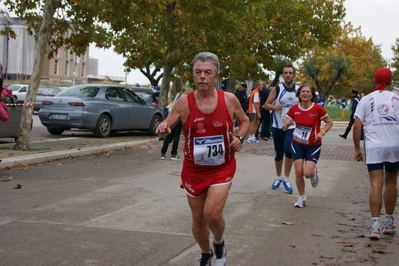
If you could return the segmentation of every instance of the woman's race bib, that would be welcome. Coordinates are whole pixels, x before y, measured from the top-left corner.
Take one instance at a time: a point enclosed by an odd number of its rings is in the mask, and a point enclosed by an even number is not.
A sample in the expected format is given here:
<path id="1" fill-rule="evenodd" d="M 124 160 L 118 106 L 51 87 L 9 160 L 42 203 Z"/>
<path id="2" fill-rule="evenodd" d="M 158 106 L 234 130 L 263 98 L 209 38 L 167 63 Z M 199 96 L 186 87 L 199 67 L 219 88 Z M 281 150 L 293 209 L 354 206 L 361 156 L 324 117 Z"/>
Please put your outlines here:
<path id="1" fill-rule="evenodd" d="M 301 126 L 297 125 L 293 133 L 293 138 L 297 141 L 301 143 L 308 144 L 309 144 L 309 140 L 312 130 L 312 128 L 308 127 Z"/>

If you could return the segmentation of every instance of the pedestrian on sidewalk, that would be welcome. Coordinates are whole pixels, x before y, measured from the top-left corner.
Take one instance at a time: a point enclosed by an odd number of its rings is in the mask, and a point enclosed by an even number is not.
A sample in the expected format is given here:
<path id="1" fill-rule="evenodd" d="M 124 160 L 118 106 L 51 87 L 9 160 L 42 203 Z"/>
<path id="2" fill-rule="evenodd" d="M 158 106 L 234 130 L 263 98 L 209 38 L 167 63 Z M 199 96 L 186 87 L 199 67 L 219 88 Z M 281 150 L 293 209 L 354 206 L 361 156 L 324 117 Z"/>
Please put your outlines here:
<path id="1" fill-rule="evenodd" d="M 376 86 L 372 93 L 365 96 L 360 102 L 356 110 L 353 134 L 353 139 L 355 150 L 355 154 L 354 158 L 358 161 L 363 161 L 364 157 L 360 147 L 361 132 L 363 126 L 364 134 L 364 149 L 367 168 L 369 173 L 370 185 L 369 203 L 371 216 L 371 227 L 369 237 L 371 239 L 380 239 L 380 215 L 382 207 L 382 198 L 384 198 L 385 214 L 385 220 L 382 232 L 385 234 L 392 234 L 396 231 L 396 226 L 393 215 L 395 209 L 397 198 L 397 177 L 399 169 L 399 140 L 398 136 L 399 128 L 398 120 L 399 112 L 399 97 L 394 93 L 390 91 L 392 82 L 392 72 L 387 68 L 380 68 L 375 73 L 374 81 Z M 385 188 L 383 193 L 384 183 Z"/>
<path id="2" fill-rule="evenodd" d="M 247 89 L 247 85 L 246 83 L 242 83 L 240 84 L 239 84 L 234 94 L 236 94 L 235 95 L 239 101 L 242 108 L 245 114 L 248 110 L 248 100 Z"/>
<path id="3" fill-rule="evenodd" d="M 237 98 L 239 101 L 244 113 L 247 113 L 248 111 L 248 100 L 247 89 L 247 85 L 244 81 L 244 83 L 239 84 L 235 92 L 234 93 Z M 238 125 L 237 121 L 233 121 L 235 122 L 234 128 L 235 126 L 235 131 L 238 127 Z"/>
<path id="4" fill-rule="evenodd" d="M 282 130 L 282 124 L 286 118 L 286 114 L 293 105 L 298 103 L 298 98 L 296 95 L 298 87 L 294 82 L 295 76 L 295 68 L 291 65 L 286 65 L 283 69 L 283 76 L 284 82 L 272 88 L 268 98 L 263 108 L 273 111 L 272 116 L 273 121 L 272 128 L 273 141 L 275 152 L 275 168 L 277 177 L 274 180 L 271 186 L 272 189 L 278 189 L 282 183 L 286 193 L 291 194 L 293 190 L 289 177 L 292 166 L 291 142 L 294 129 L 294 124 L 285 131 Z M 283 163 L 284 158 L 284 175 L 282 175 Z"/>
<path id="5" fill-rule="evenodd" d="M 260 128 L 261 130 L 260 134 L 260 138 L 265 141 L 269 140 L 271 136 L 271 117 L 270 110 L 263 108 L 264 105 L 270 93 L 270 89 L 265 86 L 262 89 L 259 94 L 260 96 L 261 115 L 260 124 L 261 124 Z"/>
<path id="6" fill-rule="evenodd" d="M 177 154 L 178 146 L 180 138 L 182 127 L 182 123 L 180 120 L 173 129 L 172 129 L 170 134 L 164 138 L 163 147 L 162 145 L 161 152 L 161 160 L 165 160 L 166 156 L 166 154 L 169 144 L 172 143 L 171 158 L 169 159 L 174 160 L 180 160 L 180 158 Z M 168 106 L 169 112 L 170 112 L 175 102 L 182 96 L 184 92 L 183 83 L 180 78 L 176 78 L 173 83 L 172 86 L 171 91 L 168 96 L 169 100 L 169 104 Z"/>
<path id="7" fill-rule="evenodd" d="M 316 103 L 317 97 L 315 89 L 311 84 L 303 84 L 298 90 L 296 95 L 299 99 L 299 103 L 291 107 L 287 113 L 286 118 L 282 125 L 282 130 L 286 131 L 289 127 L 295 123 L 295 127 L 292 140 L 292 153 L 296 179 L 296 184 L 299 195 L 298 201 L 293 205 L 296 207 L 302 208 L 306 206 L 305 184 L 304 177 L 310 179 L 312 187 L 317 187 L 319 180 L 318 178 L 316 165 L 320 156 L 323 136 L 328 132 L 333 125 L 332 121 L 323 107 Z M 326 124 L 321 131 L 321 120 Z"/>
<path id="8" fill-rule="evenodd" d="M 180 120 L 183 124 L 183 132 L 185 137 L 183 166 L 181 174 L 181 187 L 186 190 L 188 202 L 192 213 L 192 233 L 202 252 L 198 266 L 221 266 L 227 263 L 225 240 L 224 241 L 225 220 L 223 216 L 223 211 L 236 169 L 235 153 L 241 150 L 243 141 L 248 132 L 250 121 L 242 109 L 238 100 L 234 94 L 220 90 L 216 90 L 216 86 L 220 73 L 220 65 L 217 55 L 207 52 L 203 52 L 196 55 L 193 61 L 193 73 L 196 90 L 183 96 L 176 102 L 167 118 L 160 123 L 156 131 L 161 136 L 166 136 Z M 238 122 L 239 127 L 235 135 L 233 135 L 233 122 L 235 118 Z M 209 239 L 211 231 L 213 235 L 213 250 L 211 247 Z"/>
<path id="9" fill-rule="evenodd" d="M 261 116 L 260 107 L 260 99 L 259 94 L 262 89 L 263 89 L 264 83 L 262 80 L 257 80 L 254 85 L 255 85 L 254 89 L 251 91 L 248 102 L 249 102 L 248 106 L 248 112 L 249 118 L 251 122 L 250 125 L 249 134 L 247 142 L 250 143 L 258 143 L 259 141 L 256 135 L 260 121 Z"/>
<path id="10" fill-rule="evenodd" d="M 344 134 L 339 134 L 340 137 L 346 140 L 347 136 L 351 130 L 352 126 L 354 122 L 354 116 L 356 109 L 357 106 L 360 100 L 359 96 L 358 95 L 358 91 L 354 90 L 352 90 L 351 93 L 352 97 L 351 106 L 351 110 L 350 119 Z"/>

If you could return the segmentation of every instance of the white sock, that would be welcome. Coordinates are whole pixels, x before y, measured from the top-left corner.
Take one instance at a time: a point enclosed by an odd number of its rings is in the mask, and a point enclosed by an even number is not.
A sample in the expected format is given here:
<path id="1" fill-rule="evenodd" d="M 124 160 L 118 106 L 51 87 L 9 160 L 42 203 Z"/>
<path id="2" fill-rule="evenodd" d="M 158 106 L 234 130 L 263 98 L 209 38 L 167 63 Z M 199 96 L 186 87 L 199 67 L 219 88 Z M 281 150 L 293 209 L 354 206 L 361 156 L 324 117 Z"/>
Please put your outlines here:
<path id="1" fill-rule="evenodd" d="M 385 220 L 388 221 L 393 221 L 393 219 L 394 219 L 392 215 L 385 215 Z"/>
<path id="2" fill-rule="evenodd" d="M 289 177 L 284 176 L 283 178 L 285 181 L 289 181 Z"/>
<path id="3" fill-rule="evenodd" d="M 372 217 L 372 226 L 374 227 L 378 227 L 379 229 L 380 226 L 379 217 Z"/>

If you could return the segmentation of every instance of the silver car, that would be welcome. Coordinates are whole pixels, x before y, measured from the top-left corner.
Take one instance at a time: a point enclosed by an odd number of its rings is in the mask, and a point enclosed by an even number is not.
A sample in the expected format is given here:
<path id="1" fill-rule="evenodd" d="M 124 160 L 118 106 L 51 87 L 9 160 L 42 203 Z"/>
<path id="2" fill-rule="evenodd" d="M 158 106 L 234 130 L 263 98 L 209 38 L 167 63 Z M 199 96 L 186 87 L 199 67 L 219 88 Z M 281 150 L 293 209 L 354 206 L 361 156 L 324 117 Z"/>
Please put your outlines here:
<path id="1" fill-rule="evenodd" d="M 58 87 L 42 85 L 40 87 L 39 85 L 38 92 L 36 98 L 34 107 L 34 111 L 36 111 L 40 110 L 42 100 L 47 97 L 52 97 L 56 95 L 60 92 L 61 92 L 61 89 Z"/>
<path id="2" fill-rule="evenodd" d="M 162 110 L 147 103 L 129 89 L 120 86 L 100 84 L 84 84 L 70 87 L 53 97 L 44 98 L 41 103 L 41 107 L 38 114 L 42 124 L 47 127 L 48 132 L 53 135 L 61 135 L 64 131 L 73 128 L 92 130 L 95 136 L 103 138 L 108 137 L 112 132 L 134 130 L 143 130 L 147 131 L 149 135 L 156 136 L 155 130 L 158 125 L 163 119 Z"/>

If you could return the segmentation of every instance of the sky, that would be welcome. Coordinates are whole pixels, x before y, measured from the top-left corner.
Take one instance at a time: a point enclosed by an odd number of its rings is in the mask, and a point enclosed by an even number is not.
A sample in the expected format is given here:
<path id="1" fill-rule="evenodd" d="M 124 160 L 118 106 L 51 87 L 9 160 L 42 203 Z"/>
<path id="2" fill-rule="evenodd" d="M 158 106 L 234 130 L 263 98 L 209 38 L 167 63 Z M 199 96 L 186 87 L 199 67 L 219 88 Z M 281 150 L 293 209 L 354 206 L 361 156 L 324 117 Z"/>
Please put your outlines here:
<path id="1" fill-rule="evenodd" d="M 381 44 L 382 55 L 386 60 L 391 60 L 393 56 L 391 46 L 395 44 L 396 39 L 399 38 L 399 5 L 398 0 L 345 0 L 346 15 L 345 22 L 351 22 L 354 27 L 361 27 L 362 34 L 367 38 L 372 38 L 374 44 Z M 98 74 L 121 77 L 125 78 L 124 68 L 123 65 L 124 61 L 123 57 L 115 53 L 110 49 L 105 50 L 96 48 L 91 44 L 89 52 L 89 57 L 99 59 L 99 65 Z M 132 70 L 127 76 L 127 83 L 132 84 L 149 85 L 148 79 L 137 70 Z"/>

